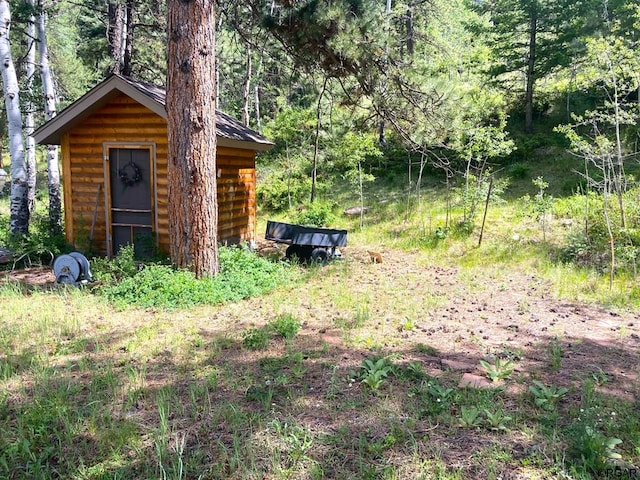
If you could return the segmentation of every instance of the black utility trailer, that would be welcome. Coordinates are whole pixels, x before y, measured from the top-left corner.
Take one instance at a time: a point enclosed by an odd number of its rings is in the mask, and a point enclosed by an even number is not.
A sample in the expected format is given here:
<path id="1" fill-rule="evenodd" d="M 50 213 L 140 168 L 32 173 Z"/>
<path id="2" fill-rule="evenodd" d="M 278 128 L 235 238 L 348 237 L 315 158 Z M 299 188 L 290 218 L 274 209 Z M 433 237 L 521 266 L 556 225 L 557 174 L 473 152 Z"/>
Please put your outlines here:
<path id="1" fill-rule="evenodd" d="M 345 247 L 347 242 L 347 231 L 325 228 L 304 226 L 272 221 L 267 221 L 265 239 L 290 245 L 286 251 L 286 257 L 289 259 L 294 256 L 303 261 L 308 261 L 310 260 L 325 264 L 328 260 L 337 256 L 336 248 L 341 247 Z"/>

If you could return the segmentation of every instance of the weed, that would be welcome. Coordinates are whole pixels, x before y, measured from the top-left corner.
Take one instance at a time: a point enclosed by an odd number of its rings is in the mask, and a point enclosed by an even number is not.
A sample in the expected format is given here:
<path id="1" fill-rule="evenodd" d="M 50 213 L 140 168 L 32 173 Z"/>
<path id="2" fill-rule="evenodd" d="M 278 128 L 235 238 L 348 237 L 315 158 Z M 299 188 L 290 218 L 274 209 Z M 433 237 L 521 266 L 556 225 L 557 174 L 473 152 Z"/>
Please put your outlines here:
<path id="1" fill-rule="evenodd" d="M 493 361 L 493 363 L 489 363 L 488 361 L 484 360 L 480 360 L 480 365 L 484 368 L 486 372 L 488 377 L 494 382 L 504 379 L 509 377 L 513 371 L 514 368 L 512 360 L 503 360 L 497 357 Z"/>
<path id="2" fill-rule="evenodd" d="M 406 367 L 402 373 L 411 380 L 420 380 L 426 377 L 426 374 L 422 365 L 420 362 L 414 361 L 416 362 L 410 362 Z"/>
<path id="3" fill-rule="evenodd" d="M 380 389 L 388 375 L 394 372 L 394 366 L 385 358 L 381 358 L 375 361 L 369 359 L 365 359 L 361 367 L 360 377 L 363 383 L 368 386 L 371 390 L 376 391 Z"/>
<path id="4" fill-rule="evenodd" d="M 131 305 L 170 309 L 181 308 L 199 305 L 212 305 L 259 295 L 271 290 L 283 283 L 293 280 L 295 268 L 284 264 L 271 262 L 243 248 L 231 247 L 220 247 L 219 253 L 220 265 L 220 272 L 217 276 L 198 279 L 190 271 L 173 269 L 169 266 L 157 264 L 147 266 L 132 276 L 122 279 L 116 283 L 108 283 L 97 290 L 110 301 L 120 307 Z"/>
<path id="5" fill-rule="evenodd" d="M 309 429 L 298 425 L 291 425 L 287 423 L 283 423 L 276 419 L 271 421 L 270 426 L 275 432 L 285 443 L 288 455 L 291 461 L 295 463 L 306 457 L 307 453 L 313 444 L 313 438 Z"/>
<path id="6" fill-rule="evenodd" d="M 613 460 L 622 459 L 621 455 L 615 451 L 618 445 L 622 443 L 621 439 L 606 436 L 596 429 L 587 425 L 583 425 L 574 435 L 572 446 L 572 454 L 581 461 L 584 469 L 595 474 L 603 471 L 609 460 Z"/>
<path id="7" fill-rule="evenodd" d="M 479 409 L 475 407 L 462 406 L 461 408 L 459 420 L 459 426 L 466 428 L 476 428 L 482 425 L 482 418 L 481 413 Z"/>
<path id="8" fill-rule="evenodd" d="M 449 402 L 451 397 L 454 392 L 454 388 L 447 388 L 434 381 L 430 381 L 427 385 L 428 389 L 427 390 L 429 394 L 436 402 L 440 402 L 444 403 Z"/>
<path id="9" fill-rule="evenodd" d="M 405 317 L 405 318 L 400 327 L 402 331 L 410 331 L 414 329 L 415 327 L 415 322 L 411 319 L 409 317 Z"/>
<path id="10" fill-rule="evenodd" d="M 558 342 L 554 341 L 549 346 L 550 366 L 553 372 L 557 372 L 560 370 L 563 354 L 564 353 L 562 347 Z"/>
<path id="11" fill-rule="evenodd" d="M 290 314 L 280 316 L 268 324 L 268 328 L 286 340 L 291 340 L 298 332 L 300 328 L 301 324 L 299 320 Z"/>
<path id="12" fill-rule="evenodd" d="M 495 431 L 506 431 L 507 429 L 506 425 L 512 420 L 512 417 L 505 415 L 501 410 L 491 411 L 485 408 L 484 412 L 485 416 L 485 422 L 489 429 Z"/>
<path id="13" fill-rule="evenodd" d="M 563 387 L 559 388 L 553 385 L 546 386 L 541 381 L 533 381 L 533 385 L 529 386 L 529 390 L 533 394 L 534 402 L 536 406 L 545 410 L 551 411 L 555 409 L 558 402 L 568 393 L 568 389 Z"/>
<path id="14" fill-rule="evenodd" d="M 134 277 L 138 273 L 139 268 L 135 260 L 134 245 L 127 245 L 119 249 L 117 254 L 113 259 L 103 258 L 94 258 L 91 262 L 91 268 L 93 276 L 96 281 L 108 283 Z"/>
<path id="15" fill-rule="evenodd" d="M 243 345 L 247 348 L 253 350 L 264 350 L 268 346 L 270 339 L 269 334 L 262 328 L 252 328 L 244 331 L 242 335 L 243 339 Z"/>
<path id="16" fill-rule="evenodd" d="M 273 400 L 275 395 L 275 389 L 272 381 L 268 380 L 262 385 L 254 385 L 248 388 L 245 394 L 245 398 L 250 401 L 255 401 L 261 404 L 265 410 L 270 410 L 273 404 Z"/>

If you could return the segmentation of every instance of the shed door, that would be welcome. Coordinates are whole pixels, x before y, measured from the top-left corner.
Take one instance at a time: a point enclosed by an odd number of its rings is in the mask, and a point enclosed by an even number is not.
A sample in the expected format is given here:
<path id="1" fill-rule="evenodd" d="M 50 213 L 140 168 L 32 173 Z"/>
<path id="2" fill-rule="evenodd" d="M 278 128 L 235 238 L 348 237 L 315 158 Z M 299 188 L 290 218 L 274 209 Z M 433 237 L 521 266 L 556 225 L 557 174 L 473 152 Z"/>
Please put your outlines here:
<path id="1" fill-rule="evenodd" d="M 133 245 L 137 257 L 147 257 L 152 254 L 153 248 L 152 176 L 150 149 L 108 148 L 110 195 L 110 201 L 109 214 L 111 239 L 110 246 L 110 255 L 116 255 L 121 248 L 129 244 Z"/>

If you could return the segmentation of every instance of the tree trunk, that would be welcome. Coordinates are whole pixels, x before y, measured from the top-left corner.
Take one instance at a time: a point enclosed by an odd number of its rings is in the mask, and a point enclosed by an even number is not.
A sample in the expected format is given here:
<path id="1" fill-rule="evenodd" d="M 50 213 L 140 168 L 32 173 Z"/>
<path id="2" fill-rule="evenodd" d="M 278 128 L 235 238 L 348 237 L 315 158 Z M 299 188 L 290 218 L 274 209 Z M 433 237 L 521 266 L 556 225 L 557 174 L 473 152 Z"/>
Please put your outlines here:
<path id="1" fill-rule="evenodd" d="M 406 14 L 406 40 L 407 52 L 409 56 L 413 56 L 415 47 L 414 46 L 415 30 L 414 32 L 413 4 L 409 3 Z"/>
<path id="2" fill-rule="evenodd" d="M 534 0 L 530 8 L 529 39 L 529 46 L 526 76 L 525 107 L 525 124 L 524 129 L 525 133 L 533 133 L 533 101 L 535 77 L 536 48 L 538 21 L 538 9 L 537 0 Z"/>
<path id="3" fill-rule="evenodd" d="M 28 194 L 28 208 L 31 215 L 35 211 L 36 195 L 37 168 L 36 161 L 36 144 L 33 135 L 35 128 L 35 122 L 34 115 L 35 107 L 33 101 L 34 96 L 33 83 L 35 75 L 36 51 L 36 35 L 35 16 L 30 14 L 27 21 L 27 52 L 25 61 L 26 65 L 25 71 L 26 75 L 26 94 L 27 98 L 25 116 L 25 125 L 26 147 L 25 158 L 27 174 Z M 34 5 L 34 0 L 27 0 L 33 11 Z"/>
<path id="4" fill-rule="evenodd" d="M 111 64 L 109 68 L 109 72 L 119 74 L 123 73 L 126 38 L 126 9 L 124 4 L 119 1 L 110 1 L 107 6 L 108 25 L 107 32 L 108 49 L 111 60 Z"/>
<path id="5" fill-rule="evenodd" d="M 329 78 L 325 76 L 321 90 L 319 94 L 317 103 L 315 140 L 314 141 L 314 151 L 312 163 L 311 182 L 312 180 L 310 201 L 311 203 L 315 202 L 317 182 L 317 171 L 319 151 L 319 139 L 320 133 L 322 112 L 321 111 L 321 102 L 324 95 L 328 79 Z"/>
<path id="6" fill-rule="evenodd" d="M 23 129 L 19 98 L 19 88 L 15 68 L 12 60 L 9 36 L 11 19 L 9 3 L 5 0 L 0 0 L 0 57 L 2 61 L 2 75 L 4 99 L 8 122 L 8 136 L 10 152 L 12 184 L 11 188 L 10 225 L 10 232 L 15 235 L 28 235 L 29 219 L 27 174 L 25 165 L 24 146 L 22 137 Z"/>
<path id="7" fill-rule="evenodd" d="M 246 55 L 245 76 L 243 90 L 243 98 L 242 121 L 244 126 L 249 127 L 250 122 L 249 109 L 250 111 L 251 84 L 252 68 L 251 47 L 247 42 L 246 47 Z"/>
<path id="8" fill-rule="evenodd" d="M 123 51 L 123 57 L 121 73 L 126 76 L 131 76 L 132 72 L 132 59 L 134 35 L 134 24 L 133 20 L 135 4 L 134 6 L 134 0 L 127 0 L 125 10 L 124 46 Z"/>
<path id="9" fill-rule="evenodd" d="M 216 274 L 218 270 L 217 197 L 215 109 L 216 93 L 215 76 L 210 74 L 216 71 L 215 42 L 215 0 L 169 0 L 167 4 L 168 14 L 167 34 L 168 48 L 167 93 L 168 135 L 168 185 L 170 252 L 173 263 L 178 267 L 188 267 L 199 277 Z"/>
<path id="10" fill-rule="evenodd" d="M 56 116 L 57 112 L 55 87 L 53 77 L 49 63 L 48 46 L 46 36 L 47 13 L 41 5 L 38 20 L 38 35 L 40 54 L 40 71 L 44 95 L 45 119 L 49 120 Z M 49 203 L 49 220 L 50 230 L 53 235 L 59 235 L 62 231 L 62 226 L 61 213 L 62 209 L 58 147 L 57 145 L 47 145 L 47 152 L 48 185 Z"/>

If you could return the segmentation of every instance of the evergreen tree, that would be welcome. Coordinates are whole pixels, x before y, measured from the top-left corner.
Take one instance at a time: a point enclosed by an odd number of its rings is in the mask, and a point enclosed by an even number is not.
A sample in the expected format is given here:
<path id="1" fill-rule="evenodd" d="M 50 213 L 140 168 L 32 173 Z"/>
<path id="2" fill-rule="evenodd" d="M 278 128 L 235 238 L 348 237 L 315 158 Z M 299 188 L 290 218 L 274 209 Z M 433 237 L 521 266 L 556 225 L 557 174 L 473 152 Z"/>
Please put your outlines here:
<path id="1" fill-rule="evenodd" d="M 177 267 L 189 268 L 199 277 L 216 274 L 219 268 L 218 259 L 217 231 L 218 223 L 217 200 L 215 103 L 216 94 L 215 77 L 210 74 L 215 71 L 215 6 L 213 0 L 195 0 L 188 2 L 169 0 L 167 29 L 168 47 L 167 89 L 168 157 L 168 204 L 172 261 Z"/>
<path id="2" fill-rule="evenodd" d="M 493 61 L 488 73 L 504 85 L 515 86 L 522 84 L 521 74 L 524 78 L 524 130 L 528 133 L 533 132 L 533 118 L 535 98 L 535 89 L 537 81 L 561 67 L 568 65 L 578 55 L 584 51 L 585 36 L 597 26 L 598 0 L 488 0 L 481 2 L 474 2 L 479 11 L 488 15 L 491 21 L 484 30 L 488 42 L 493 52 Z"/>

